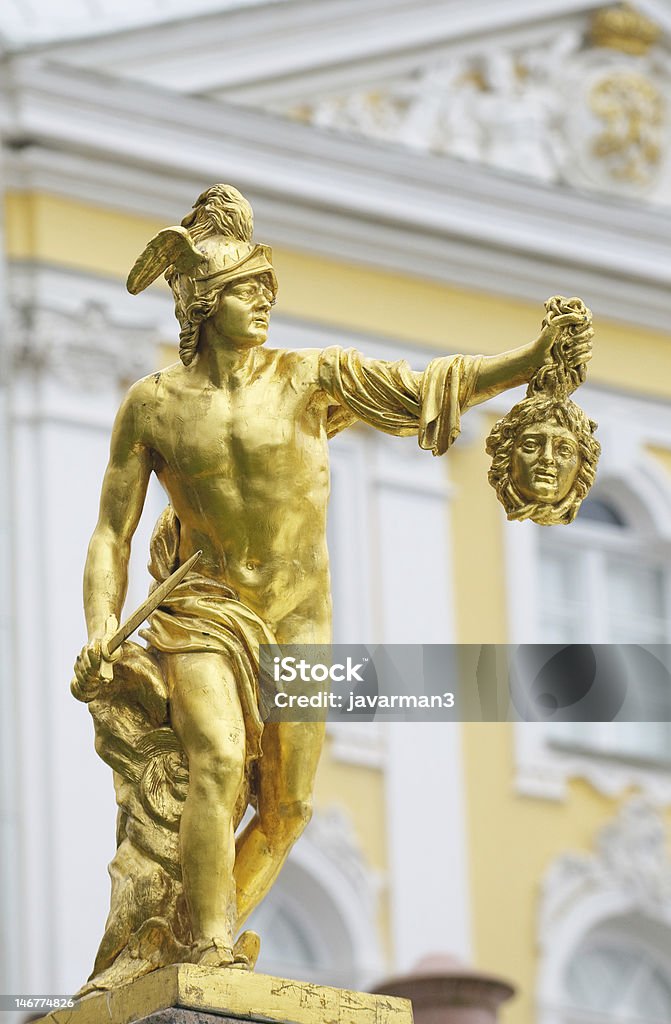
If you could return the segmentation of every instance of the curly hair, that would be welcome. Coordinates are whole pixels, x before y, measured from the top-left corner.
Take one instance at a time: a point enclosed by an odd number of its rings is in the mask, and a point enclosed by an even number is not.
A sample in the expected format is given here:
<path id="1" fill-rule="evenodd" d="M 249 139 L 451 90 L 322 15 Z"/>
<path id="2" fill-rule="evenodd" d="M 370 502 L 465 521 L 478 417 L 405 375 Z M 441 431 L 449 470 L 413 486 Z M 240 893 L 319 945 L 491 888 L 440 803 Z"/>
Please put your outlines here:
<path id="1" fill-rule="evenodd" d="M 493 458 L 488 477 L 506 511 L 508 520 L 532 519 L 542 525 L 569 524 L 575 519 L 581 503 L 593 483 L 601 447 L 593 435 L 597 425 L 570 399 L 564 403 L 542 394 L 536 394 L 521 401 L 503 418 L 496 423 L 486 440 L 486 451 Z M 529 501 L 518 492 L 512 479 L 511 468 L 513 450 L 520 434 L 526 427 L 539 422 L 552 422 L 571 431 L 578 444 L 580 463 L 576 478 L 567 496 L 557 504 Z"/>
<path id="2" fill-rule="evenodd" d="M 195 295 L 183 275 L 172 269 L 166 275 L 166 279 L 173 293 L 176 317 L 180 325 L 179 344 L 179 357 L 185 366 L 190 365 L 195 357 L 199 341 L 201 324 L 214 314 L 225 285 L 213 285 Z"/>
<path id="3" fill-rule="evenodd" d="M 240 192 L 232 186 L 224 184 L 215 184 L 204 191 L 197 199 L 190 213 L 185 216 L 181 222 L 182 227 L 186 228 L 195 244 L 215 234 L 227 235 L 240 242 L 251 242 L 253 234 L 253 212 L 250 204 Z"/>
<path id="4" fill-rule="evenodd" d="M 237 242 L 251 242 L 253 234 L 253 215 L 251 206 L 241 193 L 231 185 L 215 184 L 203 192 L 195 202 L 192 210 L 181 222 L 182 227 L 186 228 L 192 241 L 196 244 L 216 235 L 224 235 Z M 165 276 L 173 294 L 176 317 L 180 325 L 179 357 L 186 367 L 194 360 L 198 346 L 201 324 L 214 313 L 221 294 L 226 286 L 221 284 L 199 289 L 195 293 L 190 279 L 172 267 Z"/>

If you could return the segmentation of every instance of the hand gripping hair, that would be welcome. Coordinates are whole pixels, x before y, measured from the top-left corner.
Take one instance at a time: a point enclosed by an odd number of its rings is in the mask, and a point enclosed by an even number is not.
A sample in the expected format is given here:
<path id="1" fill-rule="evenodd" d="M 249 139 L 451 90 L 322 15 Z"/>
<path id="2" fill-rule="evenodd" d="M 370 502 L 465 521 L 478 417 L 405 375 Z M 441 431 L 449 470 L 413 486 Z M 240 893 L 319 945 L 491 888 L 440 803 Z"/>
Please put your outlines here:
<path id="1" fill-rule="evenodd" d="M 198 346 L 200 325 L 212 315 L 226 284 L 254 275 L 267 275 L 274 295 L 277 291 L 277 282 L 272 263 L 272 250 L 267 246 L 253 244 L 253 214 L 250 204 L 233 185 L 215 184 L 203 192 L 180 225 L 165 228 L 149 241 L 133 266 L 127 280 L 127 289 L 136 295 L 163 274 L 173 293 L 175 313 L 180 325 L 180 357 L 185 366 L 193 362 Z"/>

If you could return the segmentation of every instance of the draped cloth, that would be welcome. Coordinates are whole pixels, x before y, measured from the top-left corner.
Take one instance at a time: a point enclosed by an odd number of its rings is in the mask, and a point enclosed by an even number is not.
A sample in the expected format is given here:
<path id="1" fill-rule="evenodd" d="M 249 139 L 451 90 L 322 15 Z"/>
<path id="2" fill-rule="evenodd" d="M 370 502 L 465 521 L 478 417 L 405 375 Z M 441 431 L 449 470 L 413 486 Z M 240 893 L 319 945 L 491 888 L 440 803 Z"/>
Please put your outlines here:
<path id="1" fill-rule="evenodd" d="M 319 365 L 320 386 L 335 403 L 329 409 L 327 428 L 328 436 L 333 436 L 357 420 L 361 420 L 384 432 L 399 436 L 418 435 L 419 446 L 437 455 L 443 455 L 459 435 L 461 412 L 466 410 L 472 402 L 482 357 L 455 356 L 434 358 L 423 373 L 412 371 L 405 359 L 392 363 L 364 358 L 357 350 L 332 346 L 322 352 Z"/>
<path id="2" fill-rule="evenodd" d="M 275 636 L 261 618 L 238 599 L 234 591 L 224 583 L 192 571 L 185 577 L 151 616 L 147 627 L 139 632 L 154 651 L 165 653 L 212 652 L 224 654 L 230 659 L 236 679 L 246 729 L 246 758 L 248 762 L 261 757 L 261 740 L 263 724 L 259 708 L 259 645 L 277 643 Z M 179 535 L 179 521 L 170 505 L 158 520 L 151 542 L 149 569 L 157 587 L 178 567 Z"/>

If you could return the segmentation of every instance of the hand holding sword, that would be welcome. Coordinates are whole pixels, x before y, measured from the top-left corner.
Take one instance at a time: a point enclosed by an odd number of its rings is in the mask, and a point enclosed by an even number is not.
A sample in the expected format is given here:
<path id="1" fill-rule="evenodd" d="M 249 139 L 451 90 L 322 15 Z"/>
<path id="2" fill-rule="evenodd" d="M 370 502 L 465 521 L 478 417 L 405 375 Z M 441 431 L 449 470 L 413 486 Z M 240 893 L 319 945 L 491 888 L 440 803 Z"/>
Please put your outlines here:
<path id="1" fill-rule="evenodd" d="M 75 662 L 74 671 L 76 681 L 83 690 L 90 690 L 92 685 L 101 681 L 110 682 L 113 678 L 113 664 L 122 656 L 121 646 L 166 598 L 186 576 L 202 554 L 200 550 L 195 553 L 164 581 L 153 590 L 148 597 L 119 628 L 116 616 L 112 614 L 107 618 L 105 636 L 93 640 L 83 647 Z"/>

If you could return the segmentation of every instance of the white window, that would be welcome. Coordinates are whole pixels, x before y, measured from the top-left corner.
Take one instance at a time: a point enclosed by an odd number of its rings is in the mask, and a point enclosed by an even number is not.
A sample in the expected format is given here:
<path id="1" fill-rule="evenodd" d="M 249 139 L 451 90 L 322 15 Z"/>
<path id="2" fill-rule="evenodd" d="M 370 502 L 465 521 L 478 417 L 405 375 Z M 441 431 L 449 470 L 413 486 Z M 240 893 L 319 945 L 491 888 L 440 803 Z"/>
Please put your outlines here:
<path id="1" fill-rule="evenodd" d="M 671 967 L 668 956 L 664 956 L 652 946 L 613 932 L 608 933 L 604 930 L 601 936 L 596 936 L 583 943 L 568 965 L 565 982 L 568 1008 L 564 1024 L 663 1024 L 667 1024 L 671 1019 Z"/>
<path id="2" fill-rule="evenodd" d="M 666 645 L 671 641 L 671 576 L 666 545 L 636 524 L 613 500 L 601 497 L 586 500 L 575 523 L 566 531 L 544 530 L 540 542 L 541 599 L 538 603 L 538 635 L 541 643 L 568 643 Z M 557 723 L 549 727 L 548 739 L 552 745 L 595 754 L 666 763 L 671 761 L 671 677 L 668 671 L 666 648 L 659 646 L 661 664 L 651 655 L 638 673 L 633 667 L 636 685 L 631 685 L 617 722 Z"/>

